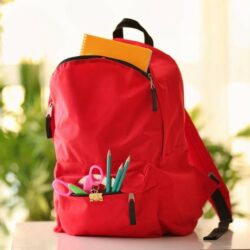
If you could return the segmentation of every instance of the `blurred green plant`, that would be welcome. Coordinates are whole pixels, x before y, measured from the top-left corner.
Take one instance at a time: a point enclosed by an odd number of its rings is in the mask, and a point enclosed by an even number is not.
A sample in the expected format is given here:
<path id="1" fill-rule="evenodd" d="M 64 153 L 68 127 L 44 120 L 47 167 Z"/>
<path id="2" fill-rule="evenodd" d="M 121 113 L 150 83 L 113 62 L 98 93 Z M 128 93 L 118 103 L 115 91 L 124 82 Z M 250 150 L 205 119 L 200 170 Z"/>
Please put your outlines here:
<path id="1" fill-rule="evenodd" d="M 226 146 L 220 143 L 215 143 L 207 138 L 203 138 L 203 140 L 218 169 L 230 192 L 232 192 L 239 180 L 240 181 L 242 177 L 240 176 L 239 172 L 233 165 L 234 160 L 242 155 L 237 154 L 233 154 L 231 150 Z M 190 115 L 195 124 L 199 131 L 201 131 L 203 127 L 200 122 L 201 111 L 199 107 L 195 107 L 194 109 L 190 111 Z M 213 209 L 209 204 L 204 207 L 204 218 L 212 218 L 215 214 Z M 234 215 L 242 217 L 246 215 L 237 209 L 237 202 L 232 202 L 232 208 Z M 242 130 L 235 136 L 246 136 L 246 130 Z M 250 128 L 249 131 L 250 133 Z"/>
<path id="2" fill-rule="evenodd" d="M 11 131 L 1 128 L 0 131 L 0 180 L 10 189 L 10 197 L 0 200 L 0 205 L 8 208 L 10 213 L 17 207 L 24 207 L 28 212 L 28 220 L 48 220 L 52 219 L 52 193 L 51 184 L 53 176 L 53 171 L 55 159 L 53 147 L 51 141 L 47 140 L 45 136 L 44 125 L 44 118 L 45 112 L 43 108 L 41 96 L 42 88 L 40 81 L 40 74 L 41 64 L 35 64 L 31 62 L 22 62 L 20 65 L 20 77 L 21 85 L 24 89 L 25 96 L 22 106 L 23 112 L 17 115 L 5 110 L 1 93 L 5 86 L 0 86 L 0 108 L 1 116 L 12 115 L 16 118 L 16 122 L 20 125 L 19 131 Z M 0 226 L 5 227 L 6 232 L 6 224 L 2 221 Z"/>
<path id="3" fill-rule="evenodd" d="M 250 136 L 250 125 L 247 126 L 239 131 L 237 134 L 237 137 L 249 138 Z"/>

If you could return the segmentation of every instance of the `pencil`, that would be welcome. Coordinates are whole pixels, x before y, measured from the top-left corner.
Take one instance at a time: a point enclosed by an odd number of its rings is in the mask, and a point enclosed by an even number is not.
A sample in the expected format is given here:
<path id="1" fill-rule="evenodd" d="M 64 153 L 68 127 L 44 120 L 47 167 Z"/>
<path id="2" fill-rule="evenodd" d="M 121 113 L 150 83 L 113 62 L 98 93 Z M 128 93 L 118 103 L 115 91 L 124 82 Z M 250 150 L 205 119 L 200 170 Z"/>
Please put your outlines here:
<path id="1" fill-rule="evenodd" d="M 106 175 L 107 173 L 106 188 L 106 193 L 109 193 L 111 190 L 111 152 L 112 151 L 108 150 L 107 157 L 107 171 Z"/>
<path id="2" fill-rule="evenodd" d="M 118 169 L 114 184 L 112 187 L 112 192 L 115 192 L 117 188 L 117 186 L 118 184 L 123 171 L 123 165 L 122 163 Z"/>
<path id="3" fill-rule="evenodd" d="M 125 177 L 126 173 L 127 170 L 130 162 L 130 155 L 126 160 L 124 166 L 123 171 L 118 184 L 117 187 L 116 192 L 119 192 L 120 190 Z"/>

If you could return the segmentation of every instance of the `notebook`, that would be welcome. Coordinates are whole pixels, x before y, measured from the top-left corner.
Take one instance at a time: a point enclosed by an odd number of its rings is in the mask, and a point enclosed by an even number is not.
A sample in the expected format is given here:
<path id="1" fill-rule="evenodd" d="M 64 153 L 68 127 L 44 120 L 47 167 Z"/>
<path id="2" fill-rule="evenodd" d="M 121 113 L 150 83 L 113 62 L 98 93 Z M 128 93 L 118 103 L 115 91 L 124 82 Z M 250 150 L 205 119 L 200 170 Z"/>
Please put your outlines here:
<path id="1" fill-rule="evenodd" d="M 83 40 L 82 46 L 80 54 L 83 55 L 98 55 L 108 57 L 125 61 L 137 67 L 146 72 L 147 72 L 152 54 L 152 52 L 150 49 L 142 47 L 121 42 L 104 38 L 91 35 L 85 33 Z"/>

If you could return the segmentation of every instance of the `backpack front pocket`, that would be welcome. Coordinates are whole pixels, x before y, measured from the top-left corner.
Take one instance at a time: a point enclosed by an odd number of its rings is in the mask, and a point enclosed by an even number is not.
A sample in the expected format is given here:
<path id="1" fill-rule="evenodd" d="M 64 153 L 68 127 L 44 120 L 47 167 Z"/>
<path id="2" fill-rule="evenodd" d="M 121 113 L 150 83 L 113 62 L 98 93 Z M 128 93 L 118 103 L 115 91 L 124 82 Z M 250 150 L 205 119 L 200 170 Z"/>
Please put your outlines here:
<path id="1" fill-rule="evenodd" d="M 149 237 L 160 236 L 162 233 L 158 217 L 158 190 L 157 186 L 150 184 L 145 188 L 147 177 L 145 176 L 144 180 L 139 184 L 134 192 L 130 191 L 128 186 L 124 186 L 120 193 L 104 194 L 102 195 L 103 201 L 91 201 L 89 196 L 58 196 L 57 214 L 59 217 L 63 231 L 69 234 L 74 235 L 118 236 L 133 237 Z M 141 179 L 141 174 L 135 174 L 133 173 L 130 177 L 136 180 L 136 175 L 139 175 L 139 179 Z M 131 183 L 129 179 L 128 183 Z"/>
<path id="2" fill-rule="evenodd" d="M 122 193 L 118 194 L 104 195 L 102 202 L 90 202 L 89 197 L 59 197 L 59 213 L 62 226 L 66 233 L 74 235 L 97 235 L 128 236 L 132 236 L 136 237 L 154 235 L 158 235 L 159 231 L 157 213 L 152 212 L 157 210 L 158 206 L 156 202 L 149 207 L 147 200 L 145 200 L 141 194 L 135 195 L 134 208 L 129 200 L 129 194 Z M 148 192 L 148 196 L 153 196 L 154 191 L 152 190 Z"/>

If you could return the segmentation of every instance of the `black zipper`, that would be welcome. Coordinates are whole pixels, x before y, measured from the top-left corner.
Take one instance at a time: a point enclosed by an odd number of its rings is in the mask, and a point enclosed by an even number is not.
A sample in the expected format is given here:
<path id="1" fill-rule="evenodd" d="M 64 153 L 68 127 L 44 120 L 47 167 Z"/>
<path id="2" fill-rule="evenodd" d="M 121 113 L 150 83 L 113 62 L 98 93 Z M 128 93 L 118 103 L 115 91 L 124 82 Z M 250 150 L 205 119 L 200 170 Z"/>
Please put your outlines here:
<path id="1" fill-rule="evenodd" d="M 113 193 L 102 193 L 104 197 L 105 196 L 111 195 L 124 194 L 121 192 L 115 192 Z M 82 194 L 80 195 L 72 194 L 69 196 L 78 197 L 87 197 L 90 195 L 88 194 Z"/>
<path id="2" fill-rule="evenodd" d="M 63 64 L 70 61 L 79 60 L 92 59 L 101 58 L 117 62 L 118 63 L 125 65 L 137 71 L 145 77 L 150 81 L 150 85 L 152 101 L 152 111 L 155 112 L 157 111 L 157 99 L 156 90 L 150 71 L 146 72 L 142 70 L 134 65 L 122 60 L 117 59 L 103 56 L 95 55 L 83 55 L 81 56 L 77 56 L 68 58 L 62 61 L 57 67 L 58 67 Z"/>
<path id="3" fill-rule="evenodd" d="M 150 77 L 148 76 L 149 72 L 148 70 L 148 73 L 142 70 L 134 65 L 122 60 L 117 59 L 104 56 L 94 55 L 84 55 L 80 56 L 77 56 L 68 58 L 59 63 L 58 67 L 63 64 L 70 61 L 78 60 L 93 59 L 98 58 L 102 58 L 113 61 L 123 64 L 129 67 L 131 67 L 139 72 L 143 75 L 150 80 Z"/>

